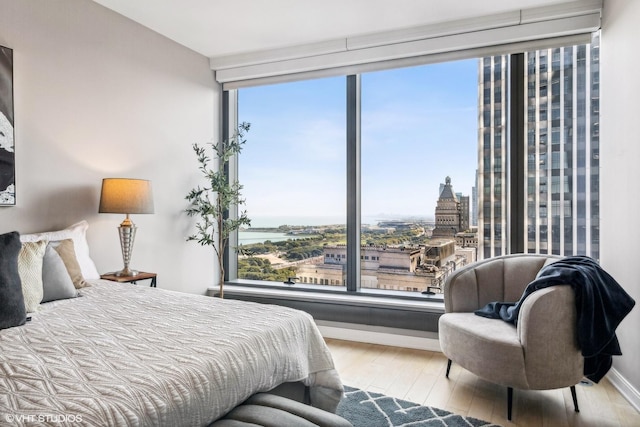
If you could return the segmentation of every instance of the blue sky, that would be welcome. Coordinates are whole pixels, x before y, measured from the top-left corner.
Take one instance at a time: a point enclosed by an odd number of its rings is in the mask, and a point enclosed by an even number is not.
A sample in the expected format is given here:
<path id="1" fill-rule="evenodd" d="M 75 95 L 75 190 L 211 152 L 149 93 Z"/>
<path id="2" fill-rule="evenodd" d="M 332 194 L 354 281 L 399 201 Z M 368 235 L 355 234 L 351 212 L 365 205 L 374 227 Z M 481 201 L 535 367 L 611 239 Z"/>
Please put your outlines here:
<path id="1" fill-rule="evenodd" d="M 450 175 L 455 191 L 471 196 L 477 164 L 477 105 L 478 81 L 477 59 L 362 74 L 362 214 L 366 218 L 421 216 L 433 217 L 440 184 Z M 302 224 L 323 222 L 319 217 L 344 218 L 346 211 L 345 76 L 243 89 L 239 91 L 239 120 L 250 122 L 252 126 L 240 159 L 240 182 L 244 187 L 245 206 L 254 226 L 279 225 L 266 222 L 267 217 L 286 217 L 291 225 L 299 217 Z"/>

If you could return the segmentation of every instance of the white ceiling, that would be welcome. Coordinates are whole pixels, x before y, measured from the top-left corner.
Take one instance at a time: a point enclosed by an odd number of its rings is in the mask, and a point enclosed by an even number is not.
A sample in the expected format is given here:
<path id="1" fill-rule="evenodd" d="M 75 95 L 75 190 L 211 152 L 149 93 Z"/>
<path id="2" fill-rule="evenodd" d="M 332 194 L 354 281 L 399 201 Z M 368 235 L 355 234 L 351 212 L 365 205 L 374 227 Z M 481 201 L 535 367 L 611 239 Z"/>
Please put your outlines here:
<path id="1" fill-rule="evenodd" d="M 573 0 L 92 0 L 208 57 L 213 57 L 300 45 L 365 34 L 488 15 L 515 10 L 568 2 Z"/>

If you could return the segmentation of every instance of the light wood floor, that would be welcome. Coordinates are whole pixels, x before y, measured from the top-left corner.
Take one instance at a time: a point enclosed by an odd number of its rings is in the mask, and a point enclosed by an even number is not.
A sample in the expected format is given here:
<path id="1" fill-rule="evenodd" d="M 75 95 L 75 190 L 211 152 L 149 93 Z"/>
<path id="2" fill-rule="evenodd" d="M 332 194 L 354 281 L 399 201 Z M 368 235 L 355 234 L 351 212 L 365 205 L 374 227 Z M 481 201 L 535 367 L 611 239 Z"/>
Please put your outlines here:
<path id="1" fill-rule="evenodd" d="M 576 386 L 580 413 L 575 413 L 569 389 L 542 391 L 528 391 L 514 390 L 514 398 L 512 422 L 507 421 L 506 388 L 492 384 L 453 364 L 449 378 L 445 377 L 446 359 L 442 353 L 328 339 L 327 343 L 333 355 L 336 366 L 344 384 L 350 386 L 384 394 L 480 419 L 504 426 L 539 426 L 550 427 L 573 426 L 617 426 L 640 427 L 640 415 L 617 391 L 606 378 L 593 386 Z"/>

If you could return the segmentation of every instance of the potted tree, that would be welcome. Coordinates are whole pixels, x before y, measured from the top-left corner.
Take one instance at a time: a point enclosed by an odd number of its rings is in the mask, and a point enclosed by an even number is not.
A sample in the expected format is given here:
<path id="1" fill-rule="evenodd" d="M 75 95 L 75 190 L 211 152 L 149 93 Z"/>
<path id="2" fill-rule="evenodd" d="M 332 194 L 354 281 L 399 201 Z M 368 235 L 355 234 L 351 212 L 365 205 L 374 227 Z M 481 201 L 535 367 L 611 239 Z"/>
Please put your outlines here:
<path id="1" fill-rule="evenodd" d="M 227 166 L 230 159 L 241 151 L 246 141 L 245 136 L 250 128 L 250 123 L 243 122 L 239 125 L 237 130 L 231 138 L 218 143 L 207 143 L 205 147 L 194 143 L 192 147 L 196 154 L 199 165 L 199 169 L 207 183 L 204 187 L 198 186 L 192 189 L 185 198 L 189 202 L 189 206 L 185 211 L 190 216 L 197 217 L 196 232 L 187 237 L 187 241 L 195 241 L 202 246 L 213 246 L 219 268 L 219 296 L 224 299 L 224 280 L 225 276 L 224 255 L 228 245 L 230 234 L 244 225 L 250 226 L 250 220 L 247 216 L 246 211 L 241 211 L 240 206 L 245 203 L 241 193 L 242 187 L 237 180 L 230 181 L 227 172 Z M 229 218 L 229 210 L 234 206 L 238 206 L 238 213 L 237 218 Z M 207 146 L 211 146 L 215 155 L 212 159 L 207 153 Z"/>

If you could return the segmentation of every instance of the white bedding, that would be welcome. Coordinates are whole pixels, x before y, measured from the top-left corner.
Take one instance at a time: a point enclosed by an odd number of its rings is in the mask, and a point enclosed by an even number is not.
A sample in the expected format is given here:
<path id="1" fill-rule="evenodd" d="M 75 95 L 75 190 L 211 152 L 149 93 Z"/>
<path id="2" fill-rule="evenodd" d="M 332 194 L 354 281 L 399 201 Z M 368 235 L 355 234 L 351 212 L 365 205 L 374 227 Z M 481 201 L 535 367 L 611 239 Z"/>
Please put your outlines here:
<path id="1" fill-rule="evenodd" d="M 83 297 L 44 304 L 26 325 L 0 331 L 0 424 L 25 425 L 51 424 L 86 425 L 131 425 L 194 426 L 207 425 L 256 392 L 269 390 L 281 383 L 302 380 L 311 387 L 312 405 L 334 410 L 342 394 L 342 385 L 334 367 L 332 358 L 311 316 L 303 312 L 282 307 L 192 295 L 135 285 L 92 280 L 92 286 L 81 290 Z"/>

